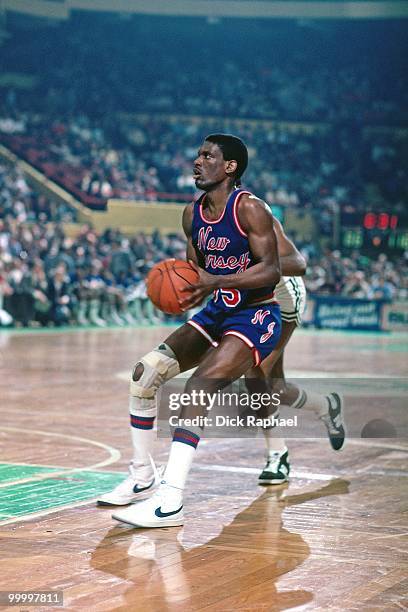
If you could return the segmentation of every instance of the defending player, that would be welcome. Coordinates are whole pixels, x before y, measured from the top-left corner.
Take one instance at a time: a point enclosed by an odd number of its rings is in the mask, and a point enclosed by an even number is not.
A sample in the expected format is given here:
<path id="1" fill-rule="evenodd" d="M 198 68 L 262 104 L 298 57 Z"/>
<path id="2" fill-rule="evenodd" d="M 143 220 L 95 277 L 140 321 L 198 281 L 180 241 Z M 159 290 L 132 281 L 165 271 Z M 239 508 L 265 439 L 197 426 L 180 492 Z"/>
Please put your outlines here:
<path id="1" fill-rule="evenodd" d="M 304 390 L 286 381 L 283 366 L 284 350 L 295 330 L 300 324 L 306 301 L 306 290 L 302 277 L 306 270 L 306 261 L 290 239 L 286 235 L 279 221 L 274 219 L 274 229 L 276 234 L 280 259 L 282 276 L 275 289 L 275 296 L 280 305 L 282 322 L 282 330 L 278 344 L 272 352 L 262 363 L 259 367 L 270 382 L 274 392 L 279 392 L 282 407 L 287 406 L 298 409 L 312 410 L 325 424 L 331 445 L 334 450 L 340 450 L 344 443 L 345 435 L 342 400 L 338 394 L 334 392 L 326 396 Z M 276 437 L 274 428 L 263 429 L 266 445 L 266 464 L 259 477 L 259 484 L 280 484 L 288 480 L 290 469 L 288 451 L 284 439 Z M 256 375 L 256 370 L 252 370 L 246 374 L 247 386 L 251 387 L 251 382 Z"/>
<path id="2" fill-rule="evenodd" d="M 164 343 L 143 357 L 134 367 L 130 387 L 130 414 L 134 453 L 128 478 L 112 492 L 101 497 L 100 503 L 121 505 L 142 499 L 151 493 L 156 484 L 150 459 L 154 442 L 153 425 L 157 414 L 156 393 L 161 385 L 179 373 L 199 365 L 186 385 L 185 392 L 201 389 L 204 380 L 206 392 L 215 392 L 224 386 L 223 381 L 238 379 L 253 366 L 258 366 L 275 347 L 279 339 L 281 323 L 279 307 L 273 298 L 273 291 L 280 278 L 280 267 L 272 215 L 264 202 L 238 187 L 248 161 L 247 149 L 240 139 L 231 135 L 215 134 L 206 138 L 194 163 L 195 185 L 204 192 L 197 202 L 186 207 L 183 218 L 183 228 L 188 239 L 187 256 L 201 266 L 199 270 L 200 278 L 190 298 L 184 301 L 184 307 L 189 308 L 199 304 L 213 291 L 215 295 L 200 312 L 166 339 Z M 163 480 L 152 497 L 113 515 L 115 519 L 140 527 L 174 526 L 183 524 L 183 490 L 201 433 L 200 428 L 176 428 Z M 195 414 L 188 408 L 181 413 L 182 418 L 190 418 Z M 263 373 L 258 371 L 257 376 L 261 381 Z M 265 392 L 269 388 L 264 378 Z"/>

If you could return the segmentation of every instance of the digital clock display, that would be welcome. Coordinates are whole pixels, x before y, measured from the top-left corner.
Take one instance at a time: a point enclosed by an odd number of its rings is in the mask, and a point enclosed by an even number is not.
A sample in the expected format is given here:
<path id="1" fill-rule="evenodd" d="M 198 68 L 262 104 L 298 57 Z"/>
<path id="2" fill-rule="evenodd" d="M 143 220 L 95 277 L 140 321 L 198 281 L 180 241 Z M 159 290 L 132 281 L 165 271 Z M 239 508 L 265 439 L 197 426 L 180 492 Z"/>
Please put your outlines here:
<path id="1" fill-rule="evenodd" d="M 384 213 L 386 212 L 379 213 L 375 213 L 369 212 L 365 214 L 363 220 L 363 225 L 365 229 L 370 230 L 376 229 L 383 230 L 391 229 L 394 230 L 397 228 L 398 222 L 398 216 L 394 214 Z"/>
<path id="2" fill-rule="evenodd" d="M 380 249 L 386 251 L 403 251 L 408 249 L 408 219 L 406 215 L 387 212 L 374 212 L 369 211 L 362 213 L 341 213 L 341 247 L 351 249 L 375 250 Z"/>
<path id="3" fill-rule="evenodd" d="M 357 228 L 344 228 L 342 232 L 342 247 L 350 249 L 360 249 L 364 248 L 388 250 L 408 250 L 408 230 L 404 230 L 390 233 L 385 232 L 381 235 L 376 233 L 370 236 L 363 229 Z"/>

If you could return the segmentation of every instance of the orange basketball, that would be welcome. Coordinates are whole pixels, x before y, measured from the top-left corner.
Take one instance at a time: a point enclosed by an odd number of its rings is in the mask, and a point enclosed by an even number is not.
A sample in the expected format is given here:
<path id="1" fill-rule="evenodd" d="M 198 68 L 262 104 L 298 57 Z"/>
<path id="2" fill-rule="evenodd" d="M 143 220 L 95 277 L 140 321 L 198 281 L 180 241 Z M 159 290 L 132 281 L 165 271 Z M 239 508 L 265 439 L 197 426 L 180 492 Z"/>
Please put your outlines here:
<path id="1" fill-rule="evenodd" d="M 147 295 L 156 307 L 168 314 L 179 314 L 182 312 L 178 300 L 187 298 L 189 294 L 181 290 L 185 288 L 192 287 L 197 281 L 199 276 L 196 271 L 188 262 L 171 258 L 158 263 L 150 271 L 146 279 L 147 291 Z"/>

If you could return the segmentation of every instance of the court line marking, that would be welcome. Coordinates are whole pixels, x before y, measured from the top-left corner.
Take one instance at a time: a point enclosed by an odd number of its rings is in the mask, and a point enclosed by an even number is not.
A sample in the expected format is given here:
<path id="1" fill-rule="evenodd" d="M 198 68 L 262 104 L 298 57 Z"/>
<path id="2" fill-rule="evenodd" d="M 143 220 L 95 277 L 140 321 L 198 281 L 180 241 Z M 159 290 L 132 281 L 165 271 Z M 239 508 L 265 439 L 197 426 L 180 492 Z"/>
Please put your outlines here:
<path id="1" fill-rule="evenodd" d="M 43 468 L 41 467 L 56 469 L 71 469 L 68 467 L 63 466 L 59 465 L 41 464 L 23 462 L 9 461 L 4 461 L 0 459 L 0 464 L 5 465 L 19 466 L 26 467 L 38 467 Z"/>
<path id="2" fill-rule="evenodd" d="M 95 503 L 99 499 L 97 497 L 83 501 L 51 508 L 45 510 L 16 517 L 4 520 L 0 520 L 0 529 L 5 525 L 26 521 L 30 521 L 35 519 L 44 517 L 51 514 Z M 292 471 L 291 478 L 306 479 L 327 482 L 340 477 L 347 477 L 351 479 L 361 475 L 387 475 L 389 472 L 376 471 L 360 474 L 357 471 L 352 474 L 325 474 L 309 472 Z M 228 466 L 213 464 L 215 465 L 195 465 L 195 469 L 206 471 L 222 472 L 229 472 L 255 474 L 259 474 L 259 468 Z M 105 510 L 112 510 L 112 508 L 105 508 Z M 408 474 L 404 474 L 407 478 Z M 398 473 L 399 477 L 402 474 Z"/>
<path id="3" fill-rule="evenodd" d="M 106 449 L 110 454 L 109 458 L 92 466 L 65 470 L 60 473 L 63 475 L 74 472 L 95 469 L 95 466 L 102 467 L 110 464 L 122 457 L 119 450 L 99 442 L 67 434 L 62 434 L 51 432 L 46 432 L 39 430 L 32 430 L 10 427 L 0 427 L 1 430 L 21 432 L 23 431 L 41 435 L 46 435 L 81 441 Z M 0 520 L 0 530 L 3 525 L 7 525 L 20 522 L 34 520 L 51 514 L 94 503 L 97 501 L 98 497 L 49 509 L 4 520 Z M 258 474 L 260 468 L 254 468 L 218 465 L 194 465 L 195 469 L 211 471 L 222 471 L 255 474 Z M 322 474 L 311 472 L 304 472 L 292 471 L 291 476 L 295 478 L 314 480 L 329 481 L 340 476 L 348 476 L 344 474 Z M 408 453 L 408 447 L 360 440 L 347 440 L 347 444 L 351 444 L 363 446 L 373 446 L 391 450 L 400 450 Z M 365 472 L 361 475 L 385 475 L 390 472 L 379 472 Z M 56 476 L 57 472 L 51 472 L 42 476 L 46 477 Z M 25 482 L 27 480 L 41 480 L 44 478 L 32 478 L 19 481 L 17 483 Z M 352 478 L 359 473 L 355 472 L 347 477 Z M 33 464 L 19 464 L 22 465 L 35 465 Z M 7 486 L 17 482 L 12 483 L 8 482 Z"/>
<path id="4" fill-rule="evenodd" d="M 167 331 L 170 329 L 176 329 L 181 326 L 173 323 L 162 322 L 159 324 L 135 324 L 128 327 L 118 326 L 113 324 L 102 328 L 90 325 L 80 326 L 65 326 L 58 328 L 23 328 L 19 329 L 2 327 L 0 329 L 0 335 L 14 337 L 22 335 L 40 335 L 60 334 L 78 332 L 105 332 L 110 331 L 128 333 L 136 330 L 151 331 L 155 332 L 160 329 Z M 408 338 L 408 333 L 402 331 L 376 332 L 360 330 L 332 329 L 324 329 L 306 328 L 302 327 L 296 330 L 297 336 L 310 336 L 333 337 L 336 339 L 349 336 L 360 337 L 364 339 L 385 340 L 403 339 Z"/>
<path id="5" fill-rule="evenodd" d="M 287 369 L 286 378 L 307 379 L 311 378 L 320 379 L 372 379 L 386 379 L 392 381 L 393 379 L 398 380 L 405 379 L 405 377 L 388 374 L 382 374 L 379 378 L 378 374 L 358 372 L 347 372 L 312 370 L 299 370 Z M 130 371 L 120 371 L 115 373 L 116 378 L 123 381 L 128 382 L 130 377 Z M 174 378 L 179 379 L 187 378 L 195 372 L 195 368 L 177 374 Z"/>
<path id="6" fill-rule="evenodd" d="M 387 475 L 401 477 L 408 477 L 408 473 L 396 470 L 369 470 L 371 471 L 356 470 L 352 473 L 339 471 L 337 474 L 326 474 L 310 472 L 302 472 L 294 470 L 290 472 L 290 476 L 295 478 L 322 481 L 329 481 L 341 477 L 354 478 L 357 476 L 374 476 L 378 475 L 383 476 Z M 256 468 L 216 465 L 206 465 L 196 466 L 196 469 L 219 472 L 234 472 L 250 474 L 259 474 L 260 468 Z"/>
<path id="7" fill-rule="evenodd" d="M 91 465 L 75 468 L 64 468 L 56 472 L 46 472 L 42 474 L 1 484 L 0 487 L 1 488 L 17 484 L 22 484 L 44 480 L 53 477 L 64 476 L 78 472 L 94 470 L 114 463 L 121 458 L 121 454 L 119 450 L 106 444 L 97 441 L 68 434 L 64 434 L 53 432 L 48 432 L 40 430 L 35 430 L 12 427 L 6 427 L 0 426 L 0 430 L 20 433 L 24 433 L 54 437 L 81 442 L 104 449 L 109 453 L 109 457 L 104 460 Z"/>
<path id="8" fill-rule="evenodd" d="M 30 463 L 24 462 L 4 461 L 0 460 L 0 464 L 3 465 L 26 467 L 46 468 L 66 470 L 71 469 L 68 465 L 67 467 L 59 465 L 41 464 Z M 97 469 L 92 469 L 93 472 L 104 474 L 114 474 L 119 472 L 113 471 L 109 471 L 99 468 Z M 87 469 L 84 470 L 87 471 Z M 82 472 L 82 467 L 81 470 Z"/>
<path id="9" fill-rule="evenodd" d="M 348 438 L 346 440 L 344 448 L 347 448 L 347 445 L 352 445 L 381 448 L 388 450 L 396 450 L 406 452 L 408 452 L 408 445 L 404 446 L 401 446 L 397 444 L 376 442 L 373 441 Z"/>
<path id="10" fill-rule="evenodd" d="M 408 453 L 408 442 L 406 446 L 401 446 L 397 444 L 377 442 L 371 441 L 374 439 L 355 439 L 346 437 L 344 448 L 338 451 L 340 455 L 344 453 L 348 445 L 353 445 L 379 448 L 389 450 L 402 451 Z M 291 437 L 285 438 L 291 442 L 296 442 L 315 443 L 323 440 L 327 440 L 327 437 L 323 436 L 318 438 L 306 437 Z M 243 440 L 241 439 L 250 440 L 249 436 L 244 438 L 209 438 L 200 440 L 200 447 L 205 445 L 214 440 L 220 441 L 223 440 Z M 393 438 L 383 438 L 383 440 L 390 440 Z M 262 438 L 257 436 L 255 439 L 259 440 Z"/>
<path id="11" fill-rule="evenodd" d="M 95 503 L 100 497 L 95 497 L 90 499 L 77 502 L 70 504 L 54 507 L 41 511 L 18 516 L 9 519 L 3 520 L 0 517 L 0 530 L 4 525 L 8 525 L 14 523 L 25 521 L 30 521 L 34 519 L 41 518 L 50 514 L 71 509 L 74 508 L 84 506 L 88 504 Z M 113 507 L 109 509 L 112 511 L 114 509 Z"/>
<path id="12" fill-rule="evenodd" d="M 382 539 L 386 539 L 398 537 L 403 537 L 408 536 L 408 532 L 404 532 L 402 533 L 388 534 L 384 535 L 380 535 L 372 537 L 370 537 L 370 541 Z"/>
<path id="13" fill-rule="evenodd" d="M 47 509 L 36 513 L 32 513 L 4 520 L 0 520 L 0 529 L 4 525 L 33 520 L 52 514 L 94 503 L 98 500 L 98 496 L 90 499 L 75 503 Z M 391 473 L 383 471 L 363 472 L 354 472 L 351 474 L 325 474 L 310 472 L 291 471 L 291 478 L 306 479 L 320 481 L 329 481 L 341 477 L 347 477 L 351 479 L 363 475 L 386 475 Z M 212 465 L 205 465 L 195 465 L 194 469 L 206 471 L 222 472 L 231 472 L 253 474 L 259 474 L 259 468 L 228 466 L 214 464 Z M 407 451 L 407 448 L 390 445 L 386 446 L 378 443 L 374 445 L 382 448 L 397 449 Z M 359 445 L 370 446 L 365 441 L 353 441 Z M 408 478 L 408 474 L 398 472 L 398 476 L 403 475 Z"/>
<path id="14" fill-rule="evenodd" d="M 63 506 L 50 508 L 49 509 L 4 520 L 0 520 L 0 531 L 3 526 L 25 521 L 29 521 L 44 517 L 51 514 L 94 503 L 100 498 L 96 497 L 91 499 Z M 199 469 L 207 469 L 213 471 L 230 471 L 246 473 L 258 473 L 260 469 L 252 468 L 236 468 L 232 466 L 213 465 L 215 466 L 194 466 Z M 315 480 L 321 480 L 328 481 L 336 478 L 336 476 L 321 474 L 315 474 Z M 292 472 L 294 476 L 300 478 L 305 476 L 296 476 L 296 472 Z M 104 509 L 112 511 L 112 508 L 106 508 Z M 314 479 L 309 475 L 308 475 L 309 479 Z M 299 472 L 298 474 L 303 474 Z"/>
<path id="15" fill-rule="evenodd" d="M 228 472 L 234 472 L 250 474 L 259 474 L 260 470 L 259 468 L 240 467 L 230 466 L 226 466 L 214 464 L 215 465 L 206 465 L 196 466 L 195 465 L 196 469 L 219 472 L 223 471 Z M 338 477 L 337 475 L 328 474 L 312 473 L 305 472 L 291 471 L 290 475 L 296 478 L 301 478 L 299 479 L 307 478 L 311 480 L 329 481 Z"/>

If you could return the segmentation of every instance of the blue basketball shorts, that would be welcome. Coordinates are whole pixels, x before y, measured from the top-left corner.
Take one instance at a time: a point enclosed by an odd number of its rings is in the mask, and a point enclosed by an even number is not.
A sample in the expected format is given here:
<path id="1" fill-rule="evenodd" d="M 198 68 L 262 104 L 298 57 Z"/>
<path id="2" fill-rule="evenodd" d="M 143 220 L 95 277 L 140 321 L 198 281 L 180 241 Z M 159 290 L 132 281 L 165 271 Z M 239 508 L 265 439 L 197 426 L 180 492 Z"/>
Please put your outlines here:
<path id="1" fill-rule="evenodd" d="M 192 317 L 187 323 L 198 331 L 216 348 L 224 335 L 233 335 L 239 338 L 252 349 L 255 366 L 259 365 L 271 352 L 276 346 L 279 340 L 281 331 L 281 317 L 279 304 L 273 303 L 246 307 L 229 311 L 219 307 L 211 300 L 206 306 Z"/>

